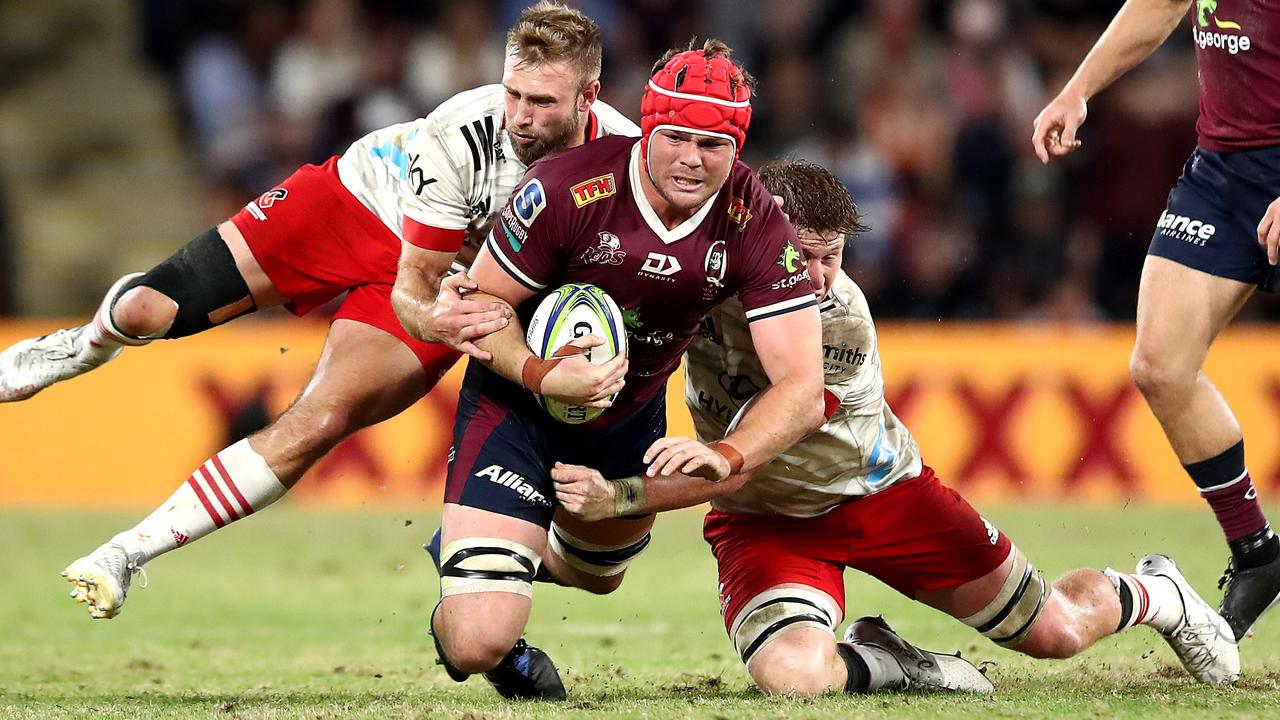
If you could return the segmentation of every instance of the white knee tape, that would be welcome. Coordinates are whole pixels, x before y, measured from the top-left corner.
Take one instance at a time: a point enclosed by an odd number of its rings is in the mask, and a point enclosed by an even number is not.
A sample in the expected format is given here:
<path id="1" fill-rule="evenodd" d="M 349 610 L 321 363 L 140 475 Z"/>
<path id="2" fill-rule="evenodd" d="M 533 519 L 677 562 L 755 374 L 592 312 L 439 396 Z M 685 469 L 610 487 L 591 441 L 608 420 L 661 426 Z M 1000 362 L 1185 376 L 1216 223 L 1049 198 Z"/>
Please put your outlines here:
<path id="1" fill-rule="evenodd" d="M 634 559 L 646 549 L 651 539 L 648 533 L 638 540 L 622 545 L 603 545 L 589 542 L 576 537 L 567 532 L 553 521 L 548 534 L 549 547 L 566 565 L 586 574 L 599 577 L 607 577 L 620 574 L 626 570 L 630 563 Z"/>
<path id="2" fill-rule="evenodd" d="M 1010 573 L 1000 590 L 987 606 L 975 614 L 961 621 L 974 628 L 997 644 L 1007 647 L 1017 646 L 1030 633 L 1039 618 L 1052 591 L 1052 587 L 1047 584 L 1042 575 L 1016 547 L 1011 547 L 1014 563 Z"/>
<path id="3" fill-rule="evenodd" d="M 743 662 L 747 664 L 755 653 L 782 630 L 793 627 L 810 627 L 822 629 L 833 634 L 842 614 L 825 593 L 798 587 L 773 588 L 753 597 L 731 622 L 729 634 Z"/>
<path id="4" fill-rule="evenodd" d="M 541 559 L 535 551 L 520 544 L 503 539 L 472 537 L 451 542 L 443 548 L 441 555 L 441 597 L 471 593 L 494 592 L 506 592 L 532 597 L 532 578 L 537 571 Z"/>

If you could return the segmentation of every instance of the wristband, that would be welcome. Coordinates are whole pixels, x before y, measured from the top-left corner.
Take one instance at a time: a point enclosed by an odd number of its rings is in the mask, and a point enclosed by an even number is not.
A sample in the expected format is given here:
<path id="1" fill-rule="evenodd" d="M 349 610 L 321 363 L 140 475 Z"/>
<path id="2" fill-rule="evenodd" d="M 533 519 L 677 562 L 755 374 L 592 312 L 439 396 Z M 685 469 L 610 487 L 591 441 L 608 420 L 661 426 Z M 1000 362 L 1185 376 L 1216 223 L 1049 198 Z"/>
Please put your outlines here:
<path id="1" fill-rule="evenodd" d="M 645 486 L 643 478 L 639 476 L 632 476 L 612 481 L 615 485 L 614 512 L 614 517 L 625 517 L 645 513 Z"/>
<path id="2" fill-rule="evenodd" d="M 741 471 L 745 463 L 745 459 L 739 450 L 731 444 L 724 440 L 710 444 L 710 448 L 724 457 L 728 462 L 730 466 L 730 471 L 729 476 L 737 474 Z"/>
<path id="3" fill-rule="evenodd" d="M 521 370 L 521 380 L 524 387 L 540 395 L 542 383 L 546 375 L 565 358 L 585 353 L 584 349 L 570 344 L 566 344 L 555 350 L 551 359 L 542 359 L 533 354 L 526 358 Z"/>

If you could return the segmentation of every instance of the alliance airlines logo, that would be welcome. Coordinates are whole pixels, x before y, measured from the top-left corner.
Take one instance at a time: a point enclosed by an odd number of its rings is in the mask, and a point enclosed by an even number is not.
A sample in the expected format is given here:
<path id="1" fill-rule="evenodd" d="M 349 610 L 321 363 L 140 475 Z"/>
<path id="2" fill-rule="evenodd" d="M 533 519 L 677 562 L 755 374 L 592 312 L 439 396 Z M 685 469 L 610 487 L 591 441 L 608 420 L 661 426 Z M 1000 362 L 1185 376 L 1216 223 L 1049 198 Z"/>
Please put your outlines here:
<path id="1" fill-rule="evenodd" d="M 1205 246 L 1206 242 L 1213 237 L 1216 231 L 1215 225 L 1185 216 L 1170 213 L 1166 210 L 1162 212 L 1157 226 L 1161 234 L 1199 246 Z"/>
<path id="2" fill-rule="evenodd" d="M 1243 33 L 1239 23 L 1217 17 L 1218 0 L 1196 0 L 1196 24 L 1192 26 L 1194 42 L 1201 48 L 1213 48 L 1226 49 L 1231 56 L 1251 49 L 1251 38 Z M 1242 31 L 1238 33 L 1217 32 L 1221 30 Z"/>

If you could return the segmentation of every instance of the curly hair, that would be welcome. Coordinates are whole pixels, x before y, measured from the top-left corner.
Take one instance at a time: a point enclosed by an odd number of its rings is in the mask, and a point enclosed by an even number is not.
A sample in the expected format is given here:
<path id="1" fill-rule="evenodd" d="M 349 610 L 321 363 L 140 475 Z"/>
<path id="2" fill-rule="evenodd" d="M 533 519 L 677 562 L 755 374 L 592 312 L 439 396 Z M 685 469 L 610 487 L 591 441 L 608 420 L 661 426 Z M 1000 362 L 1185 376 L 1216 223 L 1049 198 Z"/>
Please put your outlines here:
<path id="1" fill-rule="evenodd" d="M 837 232 L 850 236 L 870 229 L 861 222 L 861 215 L 849 191 L 841 181 L 823 167 L 803 160 L 778 160 L 766 164 L 757 171 L 758 178 L 772 194 L 783 198 L 783 209 L 794 227 L 807 229 L 818 233 Z"/>
<path id="2" fill-rule="evenodd" d="M 581 12 L 551 0 L 543 0 L 524 11 L 506 34 L 506 51 L 508 56 L 518 58 L 521 64 L 539 66 L 549 63 L 566 63 L 579 71 L 580 89 L 599 79 L 602 62 L 602 36 L 598 24 Z"/>

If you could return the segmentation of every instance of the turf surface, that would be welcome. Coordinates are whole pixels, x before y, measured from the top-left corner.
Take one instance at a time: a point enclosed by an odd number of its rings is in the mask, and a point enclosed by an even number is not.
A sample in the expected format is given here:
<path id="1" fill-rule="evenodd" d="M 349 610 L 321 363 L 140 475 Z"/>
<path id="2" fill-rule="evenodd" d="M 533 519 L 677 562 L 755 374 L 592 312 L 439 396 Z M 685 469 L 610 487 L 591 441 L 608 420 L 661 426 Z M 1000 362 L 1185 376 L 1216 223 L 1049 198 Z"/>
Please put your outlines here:
<path id="1" fill-rule="evenodd" d="M 1209 689 L 1192 684 L 1158 635 L 1145 627 L 1105 640 L 1080 658 L 1055 662 L 1033 661 L 991 645 L 954 620 L 904 599 L 866 577 L 849 573 L 849 616 L 883 612 L 903 636 L 931 649 L 959 649 L 976 662 L 986 662 L 999 694 L 986 698 L 909 695 L 835 696 L 813 701 L 767 698 L 753 690 L 720 625 L 712 560 L 699 534 L 700 515 L 690 511 L 661 518 L 651 549 L 634 565 L 622 589 L 606 598 L 539 585 L 528 638 L 557 660 L 571 695 L 567 705 L 516 704 L 502 701 L 478 678 L 457 686 L 436 665 L 424 621 L 438 594 L 435 575 L 421 546 L 438 522 L 432 510 L 333 513 L 279 506 L 150 564 L 150 588 L 135 587 L 120 618 L 91 622 L 56 571 L 136 519 L 135 514 L 2 512 L 0 518 L 1 575 L 7 582 L 0 594 L 0 717 L 275 718 L 391 717 L 396 718 L 763 718 L 987 716 L 991 718 L 1114 717 L 1280 717 L 1280 612 L 1264 620 L 1243 647 L 1244 677 L 1236 689 Z M 1053 578 L 1076 566 L 1130 567 L 1150 550 L 1170 553 L 1211 603 L 1226 550 L 1210 513 L 1202 509 L 1036 507 L 1026 511 L 1007 507 L 987 513 Z"/>

